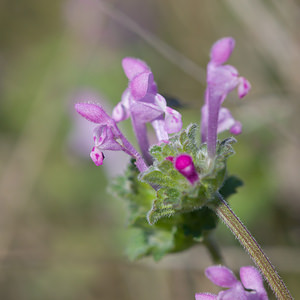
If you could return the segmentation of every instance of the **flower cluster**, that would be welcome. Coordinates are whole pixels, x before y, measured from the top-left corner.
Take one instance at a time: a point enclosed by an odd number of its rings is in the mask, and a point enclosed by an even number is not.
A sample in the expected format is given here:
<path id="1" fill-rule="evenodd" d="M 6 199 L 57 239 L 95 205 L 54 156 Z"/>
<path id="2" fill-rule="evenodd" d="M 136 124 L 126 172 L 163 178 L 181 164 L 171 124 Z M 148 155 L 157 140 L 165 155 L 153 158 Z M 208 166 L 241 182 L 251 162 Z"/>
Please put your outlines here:
<path id="1" fill-rule="evenodd" d="M 147 133 L 146 124 L 151 123 L 155 131 L 159 143 L 169 141 L 169 134 L 176 133 L 180 131 L 182 127 L 181 115 L 175 110 L 167 106 L 166 101 L 163 96 L 157 93 L 157 87 L 150 69 L 143 61 L 129 57 L 122 60 L 122 63 L 124 71 L 129 80 L 128 88 L 124 92 L 121 100 L 114 109 L 111 117 L 107 114 L 101 106 L 93 103 L 79 103 L 74 106 L 77 112 L 91 122 L 98 124 L 94 131 L 94 140 L 95 144 L 90 155 L 92 159 L 97 166 L 102 165 L 104 157 L 102 150 L 123 151 L 136 159 L 140 169 L 141 165 L 143 170 L 152 163 L 152 159 L 149 153 L 149 143 Z M 131 118 L 134 131 L 142 154 L 142 158 L 128 141 L 117 127 L 118 122 L 128 119 Z"/>
<path id="2" fill-rule="evenodd" d="M 156 84 L 151 70 L 146 63 L 138 59 L 128 57 L 123 59 L 122 65 L 129 82 L 128 86 L 125 90 L 120 101 L 113 110 L 111 118 L 100 105 L 92 103 L 79 103 L 74 106 L 77 112 L 91 122 L 98 124 L 94 131 L 94 140 L 95 144 L 90 155 L 96 166 L 102 165 L 104 159 L 103 150 L 124 151 L 135 159 L 139 169 L 144 171 L 154 162 L 149 152 L 150 145 L 148 140 L 146 124 L 150 122 L 156 134 L 158 144 L 169 142 L 169 134 L 178 133 L 182 128 L 181 114 L 168 106 L 163 96 L 158 93 Z M 201 135 L 203 143 L 207 143 L 208 156 L 213 159 L 216 155 L 217 133 L 230 129 L 231 134 L 239 134 L 241 130 L 241 123 L 235 120 L 228 109 L 221 106 L 226 97 L 233 89 L 238 88 L 238 94 L 241 99 L 250 91 L 250 84 L 244 77 L 240 77 L 237 70 L 233 66 L 223 65 L 229 58 L 234 48 L 235 41 L 229 37 L 216 41 L 211 50 L 210 61 L 207 67 L 207 88 L 205 94 L 205 102 L 202 108 Z M 187 153 L 181 157 L 177 158 L 174 167 L 178 172 L 185 176 L 190 183 L 194 184 L 199 178 L 191 158 Z M 131 117 L 133 129 L 141 151 L 141 156 L 128 141 L 117 127 L 118 123 Z"/>
<path id="3" fill-rule="evenodd" d="M 207 293 L 199 293 L 195 295 L 195 300 L 232 300 L 236 299 L 241 300 L 268 300 L 268 297 L 263 285 L 263 281 L 261 276 L 258 270 L 251 266 L 240 267 L 240 278 L 241 282 L 237 279 L 231 270 L 226 267 L 222 266 L 211 266 L 206 269 L 205 273 L 208 279 L 217 285 L 224 288 L 228 288 L 227 290 L 219 292 L 218 295 Z"/>
<path id="4" fill-rule="evenodd" d="M 250 253 L 263 253 L 258 244 L 253 242 L 253 238 L 230 208 L 227 202 L 228 197 L 233 194 L 242 183 L 237 177 L 227 175 L 227 160 L 234 152 L 232 145 L 237 141 L 233 138 L 228 138 L 222 141 L 217 140 L 218 133 L 228 129 L 234 135 L 242 132 L 242 124 L 234 119 L 230 111 L 221 106 L 229 93 L 236 89 L 241 99 L 250 91 L 251 85 L 233 66 L 225 64 L 233 51 L 235 44 L 234 38 L 226 37 L 216 42 L 211 49 L 209 62 L 207 66 L 207 85 L 204 104 L 202 108 L 201 132 L 198 124 L 191 124 L 183 131 L 181 114 L 168 106 L 163 96 L 159 93 L 151 70 L 146 63 L 138 59 L 128 57 L 123 59 L 122 65 L 129 82 L 119 102 L 113 110 L 110 117 L 100 105 L 93 103 L 76 103 L 75 108 L 78 113 L 89 121 L 98 125 L 94 129 L 94 144 L 90 156 L 97 166 L 103 164 L 105 150 L 123 151 L 133 158 L 124 175 L 112 183 L 112 191 L 128 203 L 129 217 L 129 226 L 134 241 L 128 251 L 128 256 L 135 259 L 152 254 L 156 261 L 166 254 L 181 251 L 190 247 L 200 241 L 205 241 L 207 234 L 217 226 L 217 217 L 221 218 Z M 196 294 L 196 300 L 228 299 L 251 300 L 268 300 L 259 271 L 253 267 L 241 267 L 240 272 L 240 282 L 231 270 L 223 266 L 213 266 L 206 269 L 206 276 L 215 284 L 226 289 L 217 294 L 202 293 Z M 274 269 L 270 271 L 264 265 L 270 266 L 270 261 L 254 254 L 253 259 L 260 268 L 268 282 L 280 299 L 293 299 Z M 118 127 L 118 122 L 131 118 L 132 125 L 141 153 L 139 153 L 125 137 Z M 155 145 L 150 146 L 147 134 L 147 123 L 151 124 L 156 134 L 157 140 Z"/>
<path id="5" fill-rule="evenodd" d="M 115 120 L 110 117 L 104 110 L 101 106 L 91 103 L 77 103 L 75 106 L 76 111 L 83 117 L 89 121 L 98 124 L 94 129 L 94 141 L 95 145 L 92 149 L 90 154 L 91 158 L 97 166 L 102 165 L 103 163 L 104 156 L 102 151 L 106 150 L 119 151 L 123 151 L 129 155 L 136 159 L 136 165 L 141 172 L 147 171 L 147 166 L 141 156 L 125 137 L 119 129 L 116 124 Z"/>
<path id="6" fill-rule="evenodd" d="M 122 65 L 125 73 L 129 81 L 129 86 L 124 92 L 121 100 L 114 109 L 112 115 L 113 118 L 117 123 L 131 117 L 133 128 L 143 156 L 148 163 L 151 164 L 152 160 L 149 154 L 149 144 L 146 132 L 146 123 L 151 123 L 155 131 L 159 143 L 160 142 L 167 142 L 169 138 L 169 134 L 176 133 L 180 131 L 182 127 L 181 115 L 175 110 L 167 106 L 166 101 L 163 96 L 157 93 L 157 86 L 154 80 L 153 74 L 145 62 L 134 58 L 123 58 Z"/>

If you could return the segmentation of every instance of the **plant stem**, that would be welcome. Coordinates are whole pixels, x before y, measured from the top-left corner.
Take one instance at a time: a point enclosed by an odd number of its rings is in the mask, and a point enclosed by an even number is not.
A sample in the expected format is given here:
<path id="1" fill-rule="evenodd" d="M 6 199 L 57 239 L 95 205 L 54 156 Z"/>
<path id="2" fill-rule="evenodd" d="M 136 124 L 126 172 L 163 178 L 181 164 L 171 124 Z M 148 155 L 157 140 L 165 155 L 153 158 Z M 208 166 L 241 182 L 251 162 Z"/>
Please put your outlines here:
<path id="1" fill-rule="evenodd" d="M 270 261 L 254 238 L 245 226 L 235 214 L 231 209 L 227 203 L 218 192 L 217 195 L 217 205 L 215 208 L 216 213 L 235 236 L 248 253 L 253 261 L 260 270 L 278 299 L 286 300 L 293 299 L 289 291 L 271 263 Z"/>

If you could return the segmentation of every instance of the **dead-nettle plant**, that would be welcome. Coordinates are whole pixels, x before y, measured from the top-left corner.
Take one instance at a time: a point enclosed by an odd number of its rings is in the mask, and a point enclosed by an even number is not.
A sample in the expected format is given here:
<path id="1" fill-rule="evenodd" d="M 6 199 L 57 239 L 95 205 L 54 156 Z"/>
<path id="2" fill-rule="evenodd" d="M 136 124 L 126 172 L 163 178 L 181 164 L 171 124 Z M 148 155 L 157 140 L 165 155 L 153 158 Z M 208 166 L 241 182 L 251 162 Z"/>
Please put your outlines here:
<path id="1" fill-rule="evenodd" d="M 181 114 L 168 106 L 164 97 L 159 94 L 151 70 L 145 62 L 134 58 L 123 58 L 122 65 L 129 84 L 110 117 L 99 104 L 91 103 L 76 103 L 75 108 L 80 115 L 97 125 L 94 130 L 94 146 L 90 155 L 97 167 L 103 164 L 105 150 L 122 151 L 133 157 L 124 175 L 115 179 L 109 190 L 127 202 L 129 211 L 128 224 L 129 239 L 127 253 L 131 260 L 151 255 L 158 260 L 168 253 L 172 253 L 184 250 L 200 242 L 207 246 L 215 263 L 221 263 L 221 258 L 219 252 L 211 238 L 211 233 L 215 228 L 219 218 L 224 222 L 247 251 L 278 299 L 293 299 L 271 263 L 254 238 L 228 205 L 227 199 L 243 183 L 236 177 L 228 175 L 226 168 L 227 159 L 234 154 L 233 145 L 236 141 L 232 136 L 220 142 L 217 138 L 218 133 L 228 130 L 235 135 L 242 132 L 241 122 L 235 120 L 229 110 L 221 106 L 228 94 L 236 88 L 240 99 L 250 91 L 250 84 L 232 65 L 225 65 L 235 46 L 234 38 L 226 37 L 216 42 L 211 49 L 209 62 L 207 66 L 207 87 L 205 93 L 205 101 L 202 109 L 201 130 L 199 124 L 190 124 L 186 129 L 182 129 Z M 216 284 L 229 289 L 216 295 L 210 294 L 196 294 L 196 299 L 268 299 L 259 272 L 253 267 L 241 267 L 241 282 L 237 280 L 230 270 L 219 265 L 206 269 L 206 275 Z M 139 153 L 118 128 L 118 123 L 130 117 L 133 129 L 140 148 Z M 150 146 L 147 134 L 147 123 L 151 123 L 157 138 L 157 144 Z"/>

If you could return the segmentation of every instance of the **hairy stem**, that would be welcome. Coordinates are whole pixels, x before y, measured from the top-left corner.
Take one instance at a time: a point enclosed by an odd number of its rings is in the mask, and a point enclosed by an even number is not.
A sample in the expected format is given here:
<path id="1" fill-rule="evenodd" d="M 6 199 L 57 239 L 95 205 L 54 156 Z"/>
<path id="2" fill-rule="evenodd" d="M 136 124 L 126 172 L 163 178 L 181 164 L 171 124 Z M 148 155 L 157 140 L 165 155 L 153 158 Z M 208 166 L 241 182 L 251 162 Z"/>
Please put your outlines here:
<path id="1" fill-rule="evenodd" d="M 286 300 L 293 299 L 289 291 L 286 286 L 282 280 L 279 276 L 274 267 L 257 242 L 245 226 L 235 214 L 231 209 L 227 203 L 218 192 L 217 197 L 217 205 L 215 209 L 217 214 L 225 224 L 229 228 L 245 249 L 249 254 L 251 258 L 256 265 L 260 270 L 278 299 Z"/>

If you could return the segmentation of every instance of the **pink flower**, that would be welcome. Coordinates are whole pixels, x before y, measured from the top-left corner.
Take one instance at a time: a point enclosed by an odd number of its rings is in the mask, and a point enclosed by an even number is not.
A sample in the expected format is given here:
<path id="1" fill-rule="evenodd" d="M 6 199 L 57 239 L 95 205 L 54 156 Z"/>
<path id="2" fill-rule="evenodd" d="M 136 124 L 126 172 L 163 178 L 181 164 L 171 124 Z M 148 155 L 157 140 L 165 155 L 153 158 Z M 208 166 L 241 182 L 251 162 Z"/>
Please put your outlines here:
<path id="1" fill-rule="evenodd" d="M 238 89 L 238 94 L 240 98 L 244 97 L 249 91 L 251 87 L 250 83 L 243 77 L 240 77 L 237 70 L 232 65 L 223 65 L 229 58 L 235 46 L 235 42 L 233 38 L 227 37 L 216 42 L 212 47 L 210 55 L 211 59 L 207 67 L 207 88 L 205 94 L 205 103 L 202 109 L 202 142 L 207 142 L 208 152 L 212 158 L 215 154 L 216 148 L 217 134 L 222 131 L 229 129 L 231 133 L 236 134 L 241 133 L 242 127 L 240 122 L 234 120 L 229 110 L 221 107 L 222 104 L 230 92 L 236 88 Z"/>
<path id="2" fill-rule="evenodd" d="M 222 266 L 211 266 L 206 269 L 205 273 L 208 278 L 215 284 L 219 286 L 224 288 L 228 288 L 227 290 L 219 292 L 218 295 L 207 293 L 199 293 L 195 295 L 195 300 L 262 300 L 268 300 L 268 297 L 263 285 L 263 281 L 261 276 L 258 270 L 251 266 L 242 267 L 240 270 L 240 276 L 241 282 L 237 279 L 231 270 L 226 267 Z"/>
<path id="3" fill-rule="evenodd" d="M 94 130 L 94 141 L 95 145 L 92 150 L 90 156 L 91 158 L 97 166 L 102 165 L 104 157 L 102 150 L 123 151 L 129 155 L 136 159 L 136 164 L 140 171 L 142 172 L 146 170 L 147 166 L 141 156 L 129 142 L 121 132 L 117 126 L 115 121 L 109 116 L 101 106 L 96 104 L 90 103 L 77 103 L 75 106 L 76 111 L 83 117 L 89 121 L 98 124 Z"/>
<path id="4" fill-rule="evenodd" d="M 147 162 L 150 164 L 152 159 L 148 152 L 149 146 L 149 142 L 147 136 L 146 123 L 151 123 L 155 131 L 158 141 L 163 142 L 168 141 L 169 135 L 180 131 L 182 127 L 181 114 L 166 105 L 166 101 L 163 96 L 157 93 L 157 87 L 152 74 L 151 70 L 146 63 L 138 59 L 128 57 L 123 59 L 122 64 L 125 73 L 129 80 L 129 86 L 124 92 L 120 101 L 114 109 L 112 116 L 115 121 L 119 122 L 131 117 L 133 128 L 143 155 Z"/>

